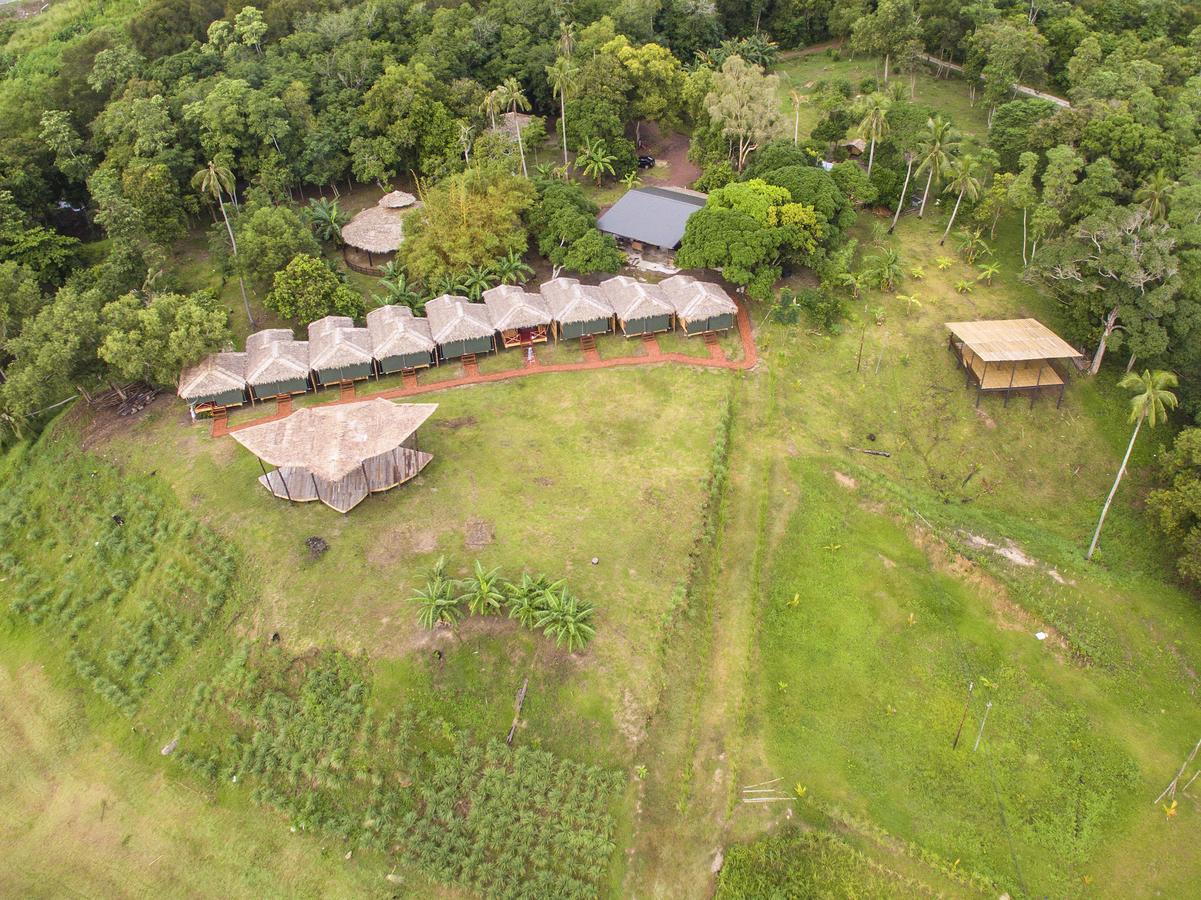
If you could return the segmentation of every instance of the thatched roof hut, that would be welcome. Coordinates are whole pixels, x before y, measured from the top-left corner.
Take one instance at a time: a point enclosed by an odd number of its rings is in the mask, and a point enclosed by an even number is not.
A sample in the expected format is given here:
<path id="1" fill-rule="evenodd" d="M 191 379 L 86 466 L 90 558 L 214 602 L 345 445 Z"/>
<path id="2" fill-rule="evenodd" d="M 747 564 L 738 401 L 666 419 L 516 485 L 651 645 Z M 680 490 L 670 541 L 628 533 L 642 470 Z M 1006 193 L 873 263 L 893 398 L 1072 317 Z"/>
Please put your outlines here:
<path id="1" fill-rule="evenodd" d="M 415 476 L 431 461 L 432 455 L 417 449 L 416 430 L 438 408 L 436 404 L 395 404 L 380 398 L 373 400 L 300 409 L 285 418 L 232 432 L 235 439 L 261 460 L 278 467 L 258 480 L 277 497 L 299 502 L 318 500 L 345 514 L 372 492 L 387 490 Z"/>
<path id="2" fill-rule="evenodd" d="M 399 190 L 395 190 L 383 196 L 378 202 L 378 206 L 388 209 L 398 209 L 407 207 L 414 204 L 417 198 L 412 194 Z"/>
<path id="3" fill-rule="evenodd" d="M 178 395 L 185 400 L 194 411 L 200 407 L 241 405 L 246 399 L 246 378 L 247 354 L 243 352 L 221 352 L 211 354 L 196 364 L 183 370 L 178 381 Z"/>
<path id="4" fill-rule="evenodd" d="M 540 295 L 529 293 L 515 285 L 503 284 L 483 292 L 483 299 L 495 328 L 500 334 L 503 346 L 508 347 L 537 342 L 545 342 L 552 319 L 549 308 Z"/>
<path id="5" fill-rule="evenodd" d="M 627 337 L 662 332 L 670 330 L 674 311 L 658 286 L 637 281 L 627 276 L 619 276 L 602 281 L 600 287 L 612 305 L 623 332 Z"/>
<path id="6" fill-rule="evenodd" d="M 247 339 L 247 357 L 246 380 L 254 398 L 263 399 L 289 394 L 303 393 L 311 388 L 308 341 L 299 342 L 294 340 L 291 331 L 287 329 L 269 329 L 250 335 Z"/>
<path id="7" fill-rule="evenodd" d="M 464 297 L 444 294 L 427 302 L 425 308 L 432 336 L 444 360 L 454 359 L 471 354 L 488 353 L 495 349 L 494 341 L 495 329 L 487 308 L 482 304 L 471 303 Z"/>
<path id="8" fill-rule="evenodd" d="M 371 339 L 372 353 L 382 374 L 389 374 L 408 369 L 427 367 L 436 363 L 437 347 L 431 335 L 429 320 L 415 317 L 411 309 L 405 306 L 387 305 L 371 310 L 367 315 L 367 327 Z"/>
<path id="9" fill-rule="evenodd" d="M 310 366 L 320 383 L 325 385 L 367 378 L 375 371 L 368 328 L 355 328 L 353 318 L 340 316 L 328 316 L 309 324 L 309 358 Z"/>
<path id="10" fill-rule="evenodd" d="M 599 287 L 581 284 L 577 278 L 559 277 L 542 284 L 540 288 L 541 295 L 546 301 L 556 327 L 558 339 L 572 339 L 612 331 L 613 307 Z"/>
<path id="11" fill-rule="evenodd" d="M 658 284 L 663 295 L 673 307 L 677 320 L 687 335 L 693 335 L 714 331 L 727 330 L 733 327 L 738 311 L 735 303 L 721 287 L 710 282 L 698 281 L 691 276 L 680 274 L 669 277 Z"/>
<path id="12" fill-rule="evenodd" d="M 342 240 L 347 246 L 366 252 L 373 266 L 376 256 L 384 256 L 396 252 L 403 240 L 403 218 L 396 209 L 377 205 L 363 210 L 341 229 Z"/>
<path id="13" fill-rule="evenodd" d="M 524 130 L 530 123 L 533 117 L 531 114 L 510 110 L 497 117 L 496 126 L 491 130 L 511 136 L 515 136 L 515 129 Z"/>

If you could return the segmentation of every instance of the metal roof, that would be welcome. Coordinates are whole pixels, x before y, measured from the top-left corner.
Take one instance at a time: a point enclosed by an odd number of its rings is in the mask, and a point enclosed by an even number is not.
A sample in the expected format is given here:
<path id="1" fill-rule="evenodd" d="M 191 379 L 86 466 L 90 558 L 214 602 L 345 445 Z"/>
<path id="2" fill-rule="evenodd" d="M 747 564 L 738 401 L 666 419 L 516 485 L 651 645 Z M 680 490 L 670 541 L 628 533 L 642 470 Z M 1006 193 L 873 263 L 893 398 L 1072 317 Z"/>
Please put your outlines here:
<path id="1" fill-rule="evenodd" d="M 601 232 L 671 250 L 680 244 L 688 218 L 706 204 L 706 195 L 674 188 L 643 187 L 629 191 L 598 219 L 598 226 Z"/>

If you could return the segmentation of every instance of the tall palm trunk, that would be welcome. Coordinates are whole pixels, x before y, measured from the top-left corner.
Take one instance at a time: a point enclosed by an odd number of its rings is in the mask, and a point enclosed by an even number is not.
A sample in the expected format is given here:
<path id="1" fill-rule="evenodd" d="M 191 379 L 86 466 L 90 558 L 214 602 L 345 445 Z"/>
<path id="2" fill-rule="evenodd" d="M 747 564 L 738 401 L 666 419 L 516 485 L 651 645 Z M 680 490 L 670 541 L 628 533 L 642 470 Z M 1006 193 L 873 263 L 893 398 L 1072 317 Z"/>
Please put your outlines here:
<path id="1" fill-rule="evenodd" d="M 946 228 L 939 242 L 940 246 L 944 244 L 949 232 L 953 226 L 965 190 L 961 190 L 958 195 L 953 211 Z"/>
<path id="2" fill-rule="evenodd" d="M 231 243 L 233 255 L 236 256 L 238 251 L 236 241 L 223 201 L 222 194 L 218 192 L 218 200 L 220 209 Z"/>
<path id="3" fill-rule="evenodd" d="M 867 169 L 868 176 L 870 175 L 874 161 L 874 152 L 876 144 L 876 138 L 873 133 L 870 144 L 869 153 L 869 163 Z"/>
<path id="4" fill-rule="evenodd" d="M 1114 307 L 1106 316 L 1103 322 L 1103 330 L 1089 370 L 1089 375 L 1094 376 L 1099 372 L 1107 347 L 1107 339 L 1117 328 L 1118 308 Z"/>
<path id="5" fill-rule="evenodd" d="M 564 166 L 568 166 L 567 129 L 565 111 L 565 91 L 560 90 L 561 112 L 561 116 L 560 123 L 562 132 L 563 156 Z"/>
<path id="6" fill-rule="evenodd" d="M 1125 455 L 1110 492 L 1103 507 L 1098 523 L 1085 559 L 1090 561 L 1097 547 L 1102 527 L 1114 497 L 1126 470 L 1131 453 L 1143 421 L 1144 416 L 1139 416 Z"/>
<path id="7" fill-rule="evenodd" d="M 908 201 L 907 190 L 913 167 L 913 156 L 909 157 L 907 167 L 907 171 L 902 190 L 900 199 L 897 205 L 892 222 L 888 230 L 889 235 L 893 232 L 897 224 L 902 209 L 906 206 Z"/>
<path id="8" fill-rule="evenodd" d="M 517 117 L 516 104 L 513 108 L 514 116 L 514 128 L 519 148 L 523 177 L 528 178 L 528 172 L 524 155 L 524 151 L 519 121 Z"/>
<path id="9" fill-rule="evenodd" d="M 795 147 L 798 143 L 799 139 L 799 107 L 796 107 L 794 111 L 794 138 L 793 142 Z"/>
<path id="10" fill-rule="evenodd" d="M 1027 248 L 1027 207 L 1023 206 L 1022 229 L 1022 243 L 1023 263 L 1024 267 L 1028 265 Z"/>
<path id="11" fill-rule="evenodd" d="M 923 218 L 932 181 L 933 173 L 933 166 L 928 174 L 927 181 L 923 192 L 922 201 L 918 216 L 919 218 Z"/>

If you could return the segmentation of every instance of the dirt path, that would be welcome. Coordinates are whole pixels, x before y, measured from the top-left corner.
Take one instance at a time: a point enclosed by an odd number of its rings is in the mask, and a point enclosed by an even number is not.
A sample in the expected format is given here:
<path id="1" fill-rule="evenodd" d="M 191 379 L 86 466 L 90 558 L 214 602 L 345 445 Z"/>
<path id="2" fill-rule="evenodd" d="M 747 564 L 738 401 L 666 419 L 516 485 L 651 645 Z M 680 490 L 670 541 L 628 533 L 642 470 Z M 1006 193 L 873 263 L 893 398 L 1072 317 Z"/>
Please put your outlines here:
<path id="1" fill-rule="evenodd" d="M 560 373 L 668 363 L 732 370 L 749 370 L 758 364 L 758 353 L 754 341 L 750 317 L 744 302 L 736 301 L 738 308 L 737 324 L 743 351 L 742 360 L 730 360 L 722 356 L 695 357 L 677 353 L 662 353 L 644 356 L 628 356 L 605 359 L 588 357 L 581 363 L 539 364 L 497 373 L 483 374 L 474 369 L 460 378 L 423 385 L 415 378 L 411 384 L 407 378 L 400 387 L 373 394 L 370 398 L 401 399 L 462 386 L 499 382 L 549 373 Z M 221 437 L 231 432 L 285 418 L 294 412 L 291 398 L 278 402 L 275 414 L 230 426 L 226 418 L 213 418 L 211 432 L 213 437 Z M 338 403 L 357 402 L 360 398 L 353 392 L 341 391 L 339 398 L 329 402 Z"/>

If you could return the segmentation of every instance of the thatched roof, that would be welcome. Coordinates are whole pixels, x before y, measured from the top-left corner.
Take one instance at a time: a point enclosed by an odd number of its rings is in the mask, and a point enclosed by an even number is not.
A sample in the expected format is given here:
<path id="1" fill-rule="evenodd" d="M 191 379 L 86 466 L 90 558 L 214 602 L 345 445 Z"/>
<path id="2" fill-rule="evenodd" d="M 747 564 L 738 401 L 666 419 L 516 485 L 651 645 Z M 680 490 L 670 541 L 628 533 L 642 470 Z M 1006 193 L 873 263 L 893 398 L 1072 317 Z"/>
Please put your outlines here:
<path id="1" fill-rule="evenodd" d="M 503 133 L 513 136 L 515 127 L 520 130 L 524 130 L 533 118 L 531 114 L 523 113 L 510 110 L 499 116 L 494 130 Z"/>
<path id="2" fill-rule="evenodd" d="M 367 328 L 370 335 L 373 355 L 377 360 L 417 353 L 432 353 L 437 347 L 431 335 L 430 326 L 428 319 L 415 317 L 409 307 L 396 305 L 386 305 L 367 312 Z"/>
<path id="3" fill-rule="evenodd" d="M 265 332 L 260 332 L 248 338 L 246 381 L 251 386 L 276 383 L 297 378 L 308 379 L 310 370 L 309 357 L 309 343 L 305 341 L 299 342 L 292 339 L 291 332 L 285 329 L 270 330 L 287 335 L 287 339 L 277 339 L 273 341 L 259 340 Z"/>
<path id="4" fill-rule="evenodd" d="M 668 278 L 658 283 L 663 295 L 673 307 L 677 315 L 686 320 L 695 320 L 706 319 L 722 315 L 735 315 L 738 307 L 725 291 L 719 286 L 710 282 L 700 282 L 691 276 L 679 274 Z"/>
<path id="5" fill-rule="evenodd" d="M 619 318 L 625 321 L 672 314 L 673 309 L 658 286 L 637 281 L 627 276 L 618 276 L 604 280 L 600 286 Z"/>
<path id="6" fill-rule="evenodd" d="M 856 155 L 862 154 L 867 148 L 867 142 L 863 139 L 857 138 L 842 142 L 842 146 Z"/>
<path id="7" fill-rule="evenodd" d="M 183 370 L 178 381 L 178 395 L 185 400 L 221 394 L 228 391 L 244 389 L 247 360 L 247 354 L 240 352 L 222 352 L 211 354 L 196 364 Z"/>
<path id="8" fill-rule="evenodd" d="M 978 358 L 987 362 L 1002 361 L 1010 362 L 1030 360 L 1077 358 L 1081 354 L 1036 319 L 1025 319 L 945 323 L 946 327 Z"/>
<path id="9" fill-rule="evenodd" d="M 439 344 L 492 336 L 496 329 L 493 324 L 487 308 L 482 304 L 471 303 L 464 297 L 445 294 L 426 302 L 425 309 L 433 340 Z"/>
<path id="10" fill-rule="evenodd" d="M 589 322 L 609 318 L 613 315 L 613 307 L 599 287 L 581 284 L 578 279 L 566 277 L 558 277 L 542 284 L 540 288 L 541 295 L 546 301 L 554 320 L 561 323 Z"/>
<path id="11" fill-rule="evenodd" d="M 234 438 L 256 456 L 274 466 L 303 468 L 324 480 L 335 481 L 356 470 L 362 463 L 399 446 L 413 434 L 437 409 L 437 404 L 397 404 L 378 398 L 360 402 L 301 408 L 285 418 L 232 432 Z"/>
<path id="12" fill-rule="evenodd" d="M 309 362 L 312 369 L 319 371 L 371 363 L 373 357 L 368 329 L 355 327 L 351 317 L 329 316 L 309 324 Z"/>
<path id="13" fill-rule="evenodd" d="M 349 246 L 372 253 L 386 254 L 397 250 L 403 240 L 403 219 L 396 210 L 377 205 L 363 210 L 341 229 L 342 240 Z"/>
<path id="14" fill-rule="evenodd" d="M 400 190 L 396 190 L 387 194 L 378 201 L 378 206 L 388 209 L 398 209 L 413 205 L 416 201 L 416 197 L 412 194 Z"/>
<path id="15" fill-rule="evenodd" d="M 245 343 L 245 347 L 248 354 L 264 348 L 272 343 L 283 341 L 291 341 L 295 339 L 291 329 L 279 328 L 261 330 L 248 336 Z"/>
<path id="16" fill-rule="evenodd" d="M 483 292 L 483 301 L 488 310 L 496 330 L 505 331 L 549 325 L 551 320 L 550 309 L 540 295 L 528 293 L 516 285 L 503 284 Z"/>

